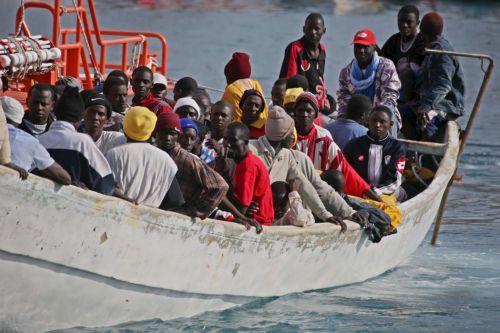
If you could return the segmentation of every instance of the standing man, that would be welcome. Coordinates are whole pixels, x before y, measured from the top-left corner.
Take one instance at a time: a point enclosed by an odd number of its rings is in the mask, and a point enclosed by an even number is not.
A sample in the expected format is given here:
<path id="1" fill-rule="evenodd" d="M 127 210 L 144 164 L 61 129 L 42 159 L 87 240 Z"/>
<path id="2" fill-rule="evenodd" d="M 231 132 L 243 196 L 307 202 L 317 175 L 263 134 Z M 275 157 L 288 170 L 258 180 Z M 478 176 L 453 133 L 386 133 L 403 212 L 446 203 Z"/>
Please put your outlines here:
<path id="1" fill-rule="evenodd" d="M 165 102 L 157 99 L 152 95 L 151 90 L 153 83 L 153 72 L 149 68 L 144 66 L 140 66 L 135 69 L 132 74 L 132 78 L 131 83 L 134 94 L 134 98 L 132 100 L 132 106 L 143 106 L 147 108 L 151 111 L 156 115 L 160 112 L 172 112 L 172 108 Z"/>
<path id="2" fill-rule="evenodd" d="M 52 113 L 55 103 L 56 97 L 54 89 L 51 85 L 44 83 L 36 84 L 31 87 L 28 93 L 27 101 L 28 109 L 21 123 L 18 128 L 37 138 L 42 134 L 48 131 L 49 127 L 55 119 Z"/>
<path id="3" fill-rule="evenodd" d="M 115 76 L 111 76 L 106 79 L 103 85 L 103 92 L 106 99 L 111 106 L 112 110 L 111 116 L 106 122 L 104 129 L 107 131 L 123 131 L 123 120 L 126 112 L 129 108 L 128 99 L 128 84 L 120 77 Z"/>

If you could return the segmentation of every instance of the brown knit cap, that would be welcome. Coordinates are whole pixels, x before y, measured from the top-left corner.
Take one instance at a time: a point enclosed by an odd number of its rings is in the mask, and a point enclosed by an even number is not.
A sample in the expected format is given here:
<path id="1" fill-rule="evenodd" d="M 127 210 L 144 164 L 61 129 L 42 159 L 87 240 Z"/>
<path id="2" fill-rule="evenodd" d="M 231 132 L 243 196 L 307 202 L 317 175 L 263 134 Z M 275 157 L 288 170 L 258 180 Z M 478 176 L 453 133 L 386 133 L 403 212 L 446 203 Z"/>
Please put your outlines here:
<path id="1" fill-rule="evenodd" d="M 294 121 L 285 111 L 282 107 L 275 105 L 269 111 L 268 118 L 265 125 L 265 136 L 271 141 L 280 141 L 284 139 L 288 135 L 292 133 L 295 127 Z"/>

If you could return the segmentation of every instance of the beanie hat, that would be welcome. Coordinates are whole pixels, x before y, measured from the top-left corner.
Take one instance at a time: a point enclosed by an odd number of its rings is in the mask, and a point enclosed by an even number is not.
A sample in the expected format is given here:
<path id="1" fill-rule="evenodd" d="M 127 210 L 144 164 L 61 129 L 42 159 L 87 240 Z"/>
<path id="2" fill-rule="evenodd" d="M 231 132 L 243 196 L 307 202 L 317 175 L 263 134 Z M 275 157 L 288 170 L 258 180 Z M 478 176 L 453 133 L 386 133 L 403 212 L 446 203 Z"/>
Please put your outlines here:
<path id="1" fill-rule="evenodd" d="M 434 35 L 432 36 L 440 35 L 442 34 L 444 25 L 444 21 L 441 15 L 436 12 L 430 12 L 423 17 L 420 26 L 420 31 L 426 35 Z"/>
<path id="2" fill-rule="evenodd" d="M 182 133 L 182 129 L 180 120 L 177 114 L 173 112 L 160 112 L 158 115 L 158 120 L 156 125 L 155 132 L 157 132 L 166 129 L 172 129 L 176 131 L 180 134 Z"/>
<path id="3" fill-rule="evenodd" d="M 296 106 L 301 102 L 306 102 L 312 105 L 316 113 L 316 116 L 319 112 L 319 103 L 317 98 L 313 93 L 309 92 L 304 92 L 298 96 L 295 102 L 295 106 Z"/>
<path id="4" fill-rule="evenodd" d="M 107 116 L 108 120 L 110 118 L 112 114 L 112 110 L 111 106 L 107 100 L 105 98 L 103 94 L 99 93 L 93 93 L 87 97 L 85 101 L 85 108 L 87 108 L 93 106 L 104 106 L 106 109 Z"/>
<path id="5" fill-rule="evenodd" d="M 136 141 L 146 141 L 150 138 L 153 131 L 157 122 L 157 116 L 146 107 L 136 106 L 131 108 L 126 112 L 123 123 L 124 125 L 124 132 L 127 137 Z"/>
<path id="6" fill-rule="evenodd" d="M 298 96 L 304 92 L 303 88 L 299 87 L 300 88 L 291 88 L 286 90 L 285 94 L 284 101 L 283 105 L 286 105 L 290 103 L 295 103 L 296 100 Z"/>
<path id="7" fill-rule="evenodd" d="M 160 73 L 156 72 L 153 75 L 153 84 L 161 84 L 165 86 L 166 88 L 168 87 L 168 83 L 166 77 Z"/>
<path id="8" fill-rule="evenodd" d="M 3 110 L 7 119 L 17 124 L 21 124 L 23 118 L 25 113 L 24 109 L 21 103 L 15 99 L 11 97 L 7 96 L 0 96 L 0 103 Z"/>
<path id="9" fill-rule="evenodd" d="M 249 78 L 251 74 L 251 66 L 249 60 L 249 55 L 245 53 L 235 52 L 232 56 L 231 60 L 227 63 L 224 69 L 224 73 L 226 77 L 227 83 L 229 84 L 237 80 L 242 79 Z"/>
<path id="10" fill-rule="evenodd" d="M 79 88 L 78 89 L 79 92 L 83 91 L 83 87 L 80 81 L 80 80 L 77 79 L 71 76 L 66 76 L 61 78 L 54 84 L 57 86 L 61 86 L 65 87 L 67 86 Z"/>
<path id="11" fill-rule="evenodd" d="M 247 89 L 249 90 L 245 90 L 239 102 L 239 108 L 242 109 L 245 101 L 249 96 L 257 96 L 261 98 L 262 104 L 260 109 L 259 112 L 261 112 L 263 111 L 265 107 L 265 103 L 264 99 L 262 95 L 258 90 L 252 89 Z"/>
<path id="12" fill-rule="evenodd" d="M 184 132 L 185 129 L 194 129 L 196 133 L 196 136 L 198 136 L 199 132 L 198 126 L 197 125 L 193 119 L 185 118 L 181 118 L 183 119 L 180 119 L 181 128 Z"/>
<path id="13" fill-rule="evenodd" d="M 377 41 L 375 35 L 371 30 L 365 29 L 357 32 L 356 33 L 353 40 L 352 44 L 368 45 L 376 45 Z"/>
<path id="14" fill-rule="evenodd" d="M 286 136 L 292 133 L 295 127 L 294 120 L 286 113 L 284 109 L 277 105 L 272 107 L 269 111 L 268 118 L 265 125 L 265 136 L 271 141 L 279 141 L 283 140 Z"/>
<path id="15" fill-rule="evenodd" d="M 84 103 L 80 94 L 77 87 L 66 86 L 61 96 L 54 109 L 55 116 L 59 120 L 70 122 L 77 122 L 81 120 L 83 116 L 84 110 Z"/>
<path id="16" fill-rule="evenodd" d="M 189 106 L 193 108 L 197 113 L 195 120 L 196 119 L 198 120 L 200 117 L 201 110 L 198 104 L 192 97 L 184 97 L 177 100 L 173 110 L 174 113 L 176 113 L 178 109 L 184 106 Z"/>

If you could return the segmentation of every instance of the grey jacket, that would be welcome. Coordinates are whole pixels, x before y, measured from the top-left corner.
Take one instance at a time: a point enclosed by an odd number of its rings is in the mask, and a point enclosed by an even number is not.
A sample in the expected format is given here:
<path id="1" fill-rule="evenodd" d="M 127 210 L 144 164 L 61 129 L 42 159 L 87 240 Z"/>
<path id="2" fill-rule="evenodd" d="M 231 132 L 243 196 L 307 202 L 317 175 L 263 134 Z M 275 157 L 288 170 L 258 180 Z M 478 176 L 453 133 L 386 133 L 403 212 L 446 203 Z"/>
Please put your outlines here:
<path id="1" fill-rule="evenodd" d="M 452 119 L 464 114 L 464 101 L 465 87 L 464 76 L 459 62 L 456 56 L 427 54 L 420 69 L 418 80 L 419 84 L 420 106 L 419 110 L 427 112 L 431 110 L 443 111 L 451 115 Z M 427 48 L 438 50 L 454 51 L 451 45 L 445 38 L 440 37 Z"/>

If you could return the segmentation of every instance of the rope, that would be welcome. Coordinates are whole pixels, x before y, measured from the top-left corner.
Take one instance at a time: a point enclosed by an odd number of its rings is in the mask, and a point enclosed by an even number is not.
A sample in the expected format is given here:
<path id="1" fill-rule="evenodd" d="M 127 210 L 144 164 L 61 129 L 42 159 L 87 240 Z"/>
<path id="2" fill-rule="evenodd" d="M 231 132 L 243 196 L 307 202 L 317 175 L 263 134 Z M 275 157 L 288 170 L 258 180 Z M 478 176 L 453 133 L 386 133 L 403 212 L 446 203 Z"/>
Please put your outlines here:
<path id="1" fill-rule="evenodd" d="M 140 56 L 143 50 L 143 45 L 145 41 L 146 37 L 144 35 L 140 34 L 141 40 L 140 42 L 136 42 L 134 45 L 130 61 L 130 70 L 131 72 L 136 68 L 139 66 Z"/>
<path id="2" fill-rule="evenodd" d="M 21 0 L 22 16 L 22 17 L 18 25 L 16 32 L 15 37 L 18 37 L 20 34 L 22 29 L 22 25 L 25 21 L 25 0 Z"/>

